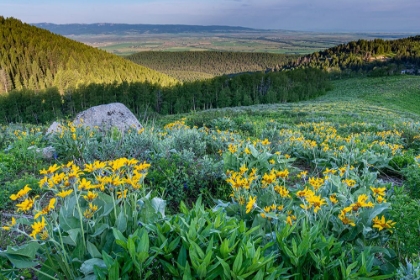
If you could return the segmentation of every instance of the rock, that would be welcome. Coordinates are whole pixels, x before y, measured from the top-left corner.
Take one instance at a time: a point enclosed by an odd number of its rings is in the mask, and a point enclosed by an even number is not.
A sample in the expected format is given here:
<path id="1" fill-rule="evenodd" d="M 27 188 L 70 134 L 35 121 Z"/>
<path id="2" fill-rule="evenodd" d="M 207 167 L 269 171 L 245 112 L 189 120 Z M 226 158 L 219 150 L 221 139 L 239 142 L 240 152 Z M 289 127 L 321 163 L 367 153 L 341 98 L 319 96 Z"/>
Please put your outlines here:
<path id="1" fill-rule="evenodd" d="M 44 159 L 52 160 L 52 159 L 56 158 L 57 153 L 56 152 L 55 148 L 51 146 L 50 146 L 43 148 L 41 152 L 42 152 L 42 155 Z"/>
<path id="2" fill-rule="evenodd" d="M 61 125 L 60 123 L 55 121 L 55 122 L 52 123 L 48 129 L 46 133 L 46 135 L 50 135 L 58 132 L 61 132 L 62 128 L 61 129 Z"/>
<path id="3" fill-rule="evenodd" d="M 131 128 L 137 130 L 144 128 L 142 126 L 134 115 L 126 106 L 121 103 L 110 103 L 112 104 L 101 105 L 92 107 L 78 114 L 74 120 L 73 119 L 73 124 L 77 126 L 80 125 L 91 128 L 96 127 L 103 132 L 111 130 L 112 127 L 116 127 L 119 131 L 123 132 Z M 46 132 L 46 135 L 49 136 L 62 130 L 60 122 L 53 122 Z"/>
<path id="4" fill-rule="evenodd" d="M 41 154 L 43 159 L 51 160 L 55 158 L 56 156 L 56 151 L 54 147 L 50 146 L 41 149 L 36 146 L 31 146 L 27 148 L 29 149 L 27 150 L 34 150 L 35 148 L 36 153 Z"/>
<path id="5" fill-rule="evenodd" d="M 142 126 L 134 115 L 126 106 L 121 103 L 110 103 L 112 104 L 101 105 L 90 108 L 82 112 L 77 115 L 73 122 L 75 126 L 80 125 L 92 128 L 96 126 L 102 131 L 107 131 L 114 127 L 123 132 L 131 128 L 137 130 L 144 128 Z"/>

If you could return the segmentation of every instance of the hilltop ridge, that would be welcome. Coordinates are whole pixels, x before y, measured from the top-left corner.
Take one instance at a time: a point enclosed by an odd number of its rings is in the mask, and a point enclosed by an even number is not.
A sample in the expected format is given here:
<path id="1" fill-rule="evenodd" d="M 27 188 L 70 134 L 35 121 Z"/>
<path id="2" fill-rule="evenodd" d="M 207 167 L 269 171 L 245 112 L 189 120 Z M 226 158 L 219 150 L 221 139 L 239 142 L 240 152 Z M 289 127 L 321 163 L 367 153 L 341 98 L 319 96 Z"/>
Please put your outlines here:
<path id="1" fill-rule="evenodd" d="M 61 91 L 84 84 L 95 83 L 145 82 L 156 83 L 160 85 L 169 85 L 177 82 L 174 78 L 129 61 L 117 56 L 72 40 L 43 29 L 23 23 L 17 19 L 0 17 L 0 93 L 16 89 L 30 89 L 39 90 L 51 87 L 57 87 Z"/>

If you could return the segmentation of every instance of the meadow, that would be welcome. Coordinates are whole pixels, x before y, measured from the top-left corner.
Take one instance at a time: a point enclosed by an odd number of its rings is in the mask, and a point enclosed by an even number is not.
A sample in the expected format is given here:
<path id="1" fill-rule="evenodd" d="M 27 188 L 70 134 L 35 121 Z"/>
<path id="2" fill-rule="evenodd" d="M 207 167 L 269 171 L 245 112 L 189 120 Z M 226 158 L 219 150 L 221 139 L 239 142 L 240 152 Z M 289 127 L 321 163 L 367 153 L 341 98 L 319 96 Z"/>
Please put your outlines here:
<path id="1" fill-rule="evenodd" d="M 420 76 L 400 76 L 335 80 L 331 91 L 313 100 L 293 103 L 267 104 L 192 112 L 187 114 L 147 117 L 140 119 L 145 129 L 123 133 L 116 130 L 104 134 L 95 129 L 84 129 L 64 120 L 62 132 L 48 137 L 44 134 L 48 127 L 25 124 L 12 124 L 0 127 L 0 207 L 2 212 L 0 238 L 0 273 L 8 279 L 37 277 L 41 279 L 147 279 L 418 279 L 420 275 L 419 234 L 420 188 Z M 52 160 L 45 160 L 35 149 L 53 145 L 57 151 Z"/>
<path id="2" fill-rule="evenodd" d="M 262 52 L 284 54 L 308 54 L 354 40 L 381 38 L 390 40 L 407 36 L 407 34 L 377 34 L 371 33 L 361 34 L 339 33 L 305 32 L 278 30 L 258 30 L 254 31 L 231 32 L 225 33 L 208 33 L 204 31 L 197 33 L 167 33 L 161 34 L 146 33 L 112 34 L 89 34 L 67 35 L 68 38 L 99 48 L 118 55 L 130 55 L 137 52 L 148 51 L 219 51 L 246 52 Z"/>

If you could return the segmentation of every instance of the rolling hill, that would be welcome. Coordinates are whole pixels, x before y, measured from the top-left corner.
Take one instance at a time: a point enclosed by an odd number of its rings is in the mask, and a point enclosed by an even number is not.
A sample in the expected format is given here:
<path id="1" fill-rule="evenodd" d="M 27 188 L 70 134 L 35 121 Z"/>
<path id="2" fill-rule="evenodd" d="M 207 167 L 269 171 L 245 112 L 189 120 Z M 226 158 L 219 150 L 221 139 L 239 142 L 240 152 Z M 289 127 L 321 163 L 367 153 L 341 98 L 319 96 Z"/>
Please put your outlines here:
<path id="1" fill-rule="evenodd" d="M 131 61 L 169 75 L 183 81 L 190 81 L 228 74 L 248 72 L 265 71 L 270 67 L 279 68 L 286 64 L 297 57 L 296 55 L 290 55 L 266 53 L 230 52 L 204 51 L 193 51 L 173 52 L 148 51 L 146 52 L 138 52 L 125 58 Z"/>
<path id="2" fill-rule="evenodd" d="M 92 83 L 135 82 L 145 82 L 156 83 L 164 86 L 176 83 L 175 79 L 166 75 L 136 64 L 122 58 L 52 33 L 43 29 L 23 23 L 17 19 L 0 17 L 0 93 L 9 91 L 13 89 L 30 89 L 39 90 L 51 87 L 57 87 L 61 92 L 69 88 L 75 88 L 80 85 Z"/>
<path id="3" fill-rule="evenodd" d="M 331 72 L 332 71 L 352 73 L 357 72 L 370 73 L 377 76 L 394 74 L 404 70 L 414 74 L 419 72 L 420 66 L 420 35 L 411 37 L 394 40 L 383 40 L 381 39 L 353 41 L 346 44 L 341 44 L 326 50 L 299 57 L 298 59 L 292 61 L 283 67 L 283 69 L 304 68 L 309 67 L 323 69 Z"/>

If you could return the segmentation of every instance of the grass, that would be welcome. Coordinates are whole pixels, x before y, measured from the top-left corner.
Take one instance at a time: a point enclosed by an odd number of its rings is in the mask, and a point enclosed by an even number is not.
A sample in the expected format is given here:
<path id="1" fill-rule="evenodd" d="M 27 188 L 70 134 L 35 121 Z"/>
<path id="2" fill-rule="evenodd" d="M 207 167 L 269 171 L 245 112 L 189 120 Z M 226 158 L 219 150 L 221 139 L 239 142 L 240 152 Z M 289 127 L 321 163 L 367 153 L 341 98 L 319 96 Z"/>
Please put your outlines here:
<path id="1" fill-rule="evenodd" d="M 267 138 L 272 142 L 277 141 L 276 148 L 283 155 L 287 153 L 297 157 L 301 156 L 292 170 L 304 169 L 309 171 L 310 176 L 320 176 L 326 166 L 338 168 L 338 160 L 322 156 L 321 148 L 316 157 L 303 148 L 296 148 L 297 142 L 293 143 L 289 141 L 289 137 L 278 132 L 294 133 L 293 138 L 305 134 L 306 139 L 315 139 L 320 147 L 324 142 L 323 137 L 328 140 L 328 129 L 337 129 L 337 138 L 355 137 L 354 145 L 361 145 L 354 152 L 363 157 L 370 153 L 378 160 L 385 159 L 385 164 L 393 155 L 380 148 L 369 150 L 362 152 L 363 147 L 373 148 L 369 139 L 380 139 L 382 132 L 389 132 L 389 136 L 382 136 L 385 144 L 405 144 L 405 135 L 399 135 L 396 130 L 412 132 L 415 137 L 420 137 L 419 123 L 420 117 L 420 91 L 420 77 L 403 75 L 388 77 L 363 77 L 331 81 L 334 89 L 315 99 L 296 103 L 268 104 L 243 107 L 216 109 L 180 115 L 158 116 L 153 122 L 146 125 L 146 132 L 156 137 L 155 150 L 167 145 L 169 149 L 160 151 L 158 156 L 163 158 L 153 163 L 162 162 L 162 170 L 157 169 L 149 175 L 154 176 L 155 182 L 162 179 L 164 183 L 159 186 L 165 194 L 172 190 L 174 196 L 184 192 L 186 184 L 193 191 L 196 176 L 182 177 L 177 165 L 183 164 L 189 159 L 188 155 L 199 150 L 193 147 L 202 147 L 202 139 L 214 142 L 210 152 L 202 148 L 204 155 L 220 161 L 219 151 L 226 152 L 228 144 L 242 145 L 249 136 L 250 141 Z M 40 177 L 37 171 L 49 164 L 67 162 L 63 159 L 47 162 L 33 161 L 30 167 L 11 176 L 5 181 L 0 180 L 3 190 L 2 194 L 5 198 L 25 185 Z M 193 136 L 198 137 L 202 131 L 185 129 L 178 132 L 171 132 L 163 128 L 166 124 L 183 119 L 192 127 L 193 125 L 209 127 L 214 138 L 188 138 Z M 0 248 L 3 249 L 14 242 L 8 232 L 0 231 Z M 177 161 L 165 161 L 164 155 L 181 152 L 184 145 L 188 147 L 187 152 Z M 373 183 L 386 185 L 392 195 L 392 180 L 383 182 L 374 178 Z M 411 145 L 413 156 L 420 154 L 420 146 Z M 9 204 L 3 203 L 3 212 L 13 212 Z M 362 181 L 371 179 L 355 173 L 356 179 Z M 374 167 L 375 162 L 369 162 L 374 168 L 385 174 L 383 167 Z M 412 228 L 416 221 L 407 221 L 406 228 Z M 171 141 L 178 142 L 179 149 L 168 145 Z M 417 238 L 410 238 L 411 245 L 417 246 Z M 390 246 L 399 246 L 399 241 L 394 238 Z M 189 166 L 196 166 L 197 158 L 192 158 Z M 206 167 L 193 168 L 201 172 L 201 168 L 214 168 L 210 165 Z M 227 188 L 220 181 L 217 188 Z M 11 170 L 10 161 L 4 170 Z M 409 199 L 412 204 L 417 204 L 416 199 Z M 400 255 L 400 260 L 412 256 Z M 182 171 L 188 174 L 190 168 L 186 168 Z M 173 180 L 164 177 L 170 173 Z M 8 138 L 12 146 L 14 139 Z M 219 128 L 228 132 L 218 132 Z M 393 205 L 398 212 L 398 204 Z M 13 128 L 9 134 L 13 137 Z M 25 145 L 21 152 L 25 154 Z M 331 140 L 331 147 L 336 144 Z M 160 173 L 165 169 L 165 176 Z M 205 178 L 200 184 L 209 180 Z M 321 132 L 315 130 L 320 128 Z M 2 217 L 3 221 L 8 220 Z"/>

